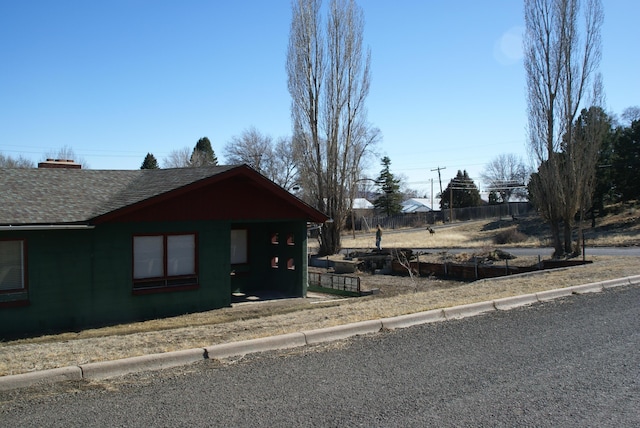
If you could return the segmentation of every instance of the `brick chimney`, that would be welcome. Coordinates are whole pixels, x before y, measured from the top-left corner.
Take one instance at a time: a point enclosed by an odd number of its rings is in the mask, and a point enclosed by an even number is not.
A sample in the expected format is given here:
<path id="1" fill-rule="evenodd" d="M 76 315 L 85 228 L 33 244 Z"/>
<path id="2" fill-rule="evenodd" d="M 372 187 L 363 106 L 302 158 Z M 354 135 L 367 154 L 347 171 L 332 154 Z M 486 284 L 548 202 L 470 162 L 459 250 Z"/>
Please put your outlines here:
<path id="1" fill-rule="evenodd" d="M 74 162 L 74 160 L 62 159 L 46 159 L 46 161 L 38 163 L 38 168 L 58 168 L 77 169 L 81 169 L 81 164 Z"/>

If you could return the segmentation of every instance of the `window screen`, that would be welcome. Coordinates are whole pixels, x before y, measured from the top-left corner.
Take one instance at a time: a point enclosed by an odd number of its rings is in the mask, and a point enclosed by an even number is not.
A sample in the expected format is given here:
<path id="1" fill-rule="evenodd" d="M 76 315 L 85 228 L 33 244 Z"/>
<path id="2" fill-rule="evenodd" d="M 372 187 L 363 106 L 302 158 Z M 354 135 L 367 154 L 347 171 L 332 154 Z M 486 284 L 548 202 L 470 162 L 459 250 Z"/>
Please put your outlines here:
<path id="1" fill-rule="evenodd" d="M 163 236 L 136 236 L 134 239 L 134 279 L 164 277 L 164 272 Z"/>
<path id="2" fill-rule="evenodd" d="M 167 276 L 191 275 L 195 273 L 195 235 L 169 235 L 167 238 L 167 257 L 168 261 L 167 270 Z"/>

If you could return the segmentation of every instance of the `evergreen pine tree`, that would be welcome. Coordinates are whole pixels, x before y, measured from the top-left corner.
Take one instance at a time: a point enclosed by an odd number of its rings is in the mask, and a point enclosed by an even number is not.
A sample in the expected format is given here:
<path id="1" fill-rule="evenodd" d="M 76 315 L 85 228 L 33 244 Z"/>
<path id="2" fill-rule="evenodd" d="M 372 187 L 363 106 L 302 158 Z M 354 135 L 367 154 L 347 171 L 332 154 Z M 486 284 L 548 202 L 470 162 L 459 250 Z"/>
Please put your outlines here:
<path id="1" fill-rule="evenodd" d="M 140 169 L 159 169 L 159 165 L 154 155 L 150 153 L 147 153 L 141 166 Z"/>
<path id="2" fill-rule="evenodd" d="M 212 148 L 210 140 L 206 137 L 204 137 L 199 139 L 192 153 L 190 160 L 190 166 L 194 167 L 205 166 L 214 166 L 218 165 L 218 161 L 216 156 Z"/>
<path id="3" fill-rule="evenodd" d="M 385 156 L 381 162 L 383 166 L 379 176 L 376 180 L 376 183 L 379 187 L 382 193 L 374 202 L 374 207 L 388 216 L 395 215 L 401 213 L 402 209 L 401 201 L 402 195 L 400 192 L 400 181 L 394 178 L 394 176 L 390 171 L 390 158 Z"/>
<path id="4" fill-rule="evenodd" d="M 479 191 L 472 179 L 469 176 L 466 170 L 462 171 L 458 170 L 456 177 L 452 179 L 447 187 L 440 196 L 440 204 L 442 210 L 451 208 L 450 197 L 453 196 L 453 208 L 459 208 L 479 206 L 482 202 Z"/>

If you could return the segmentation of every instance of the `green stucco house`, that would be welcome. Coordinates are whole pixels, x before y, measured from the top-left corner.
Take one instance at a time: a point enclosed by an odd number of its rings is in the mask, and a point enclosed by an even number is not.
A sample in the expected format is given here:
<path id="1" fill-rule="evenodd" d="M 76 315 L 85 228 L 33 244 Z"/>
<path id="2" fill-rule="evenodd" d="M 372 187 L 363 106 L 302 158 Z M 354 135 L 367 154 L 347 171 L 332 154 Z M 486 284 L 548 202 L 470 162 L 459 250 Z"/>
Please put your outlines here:
<path id="1" fill-rule="evenodd" d="M 0 169 L 0 339 L 163 317 L 230 306 L 233 292 L 273 291 L 285 296 L 305 296 L 307 286 L 307 223 L 325 223 L 328 218 L 247 166 L 243 165 L 157 170 L 88 170 L 68 168 Z"/>

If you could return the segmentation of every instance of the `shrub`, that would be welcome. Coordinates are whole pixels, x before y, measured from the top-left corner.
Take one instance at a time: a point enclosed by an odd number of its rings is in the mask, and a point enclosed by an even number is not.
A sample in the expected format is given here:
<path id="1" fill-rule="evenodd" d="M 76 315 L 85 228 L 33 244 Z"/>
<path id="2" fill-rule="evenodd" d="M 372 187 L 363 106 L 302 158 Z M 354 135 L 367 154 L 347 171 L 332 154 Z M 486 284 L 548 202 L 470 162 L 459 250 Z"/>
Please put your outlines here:
<path id="1" fill-rule="evenodd" d="M 509 244 L 523 242 L 527 240 L 527 236 L 521 232 L 516 229 L 518 228 L 509 228 L 501 231 L 496 235 L 494 239 L 496 244 Z"/>

